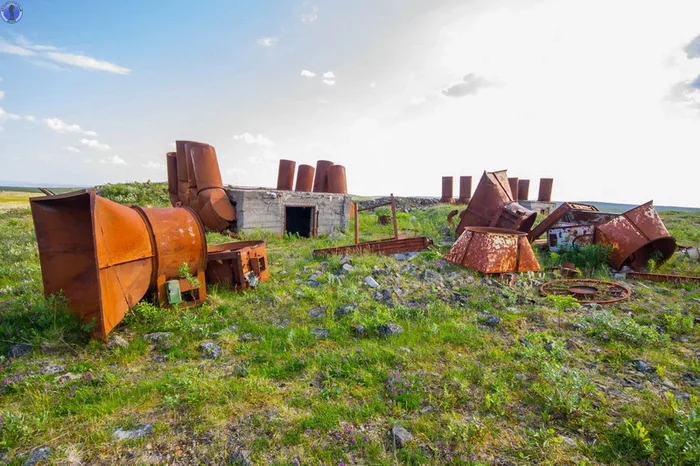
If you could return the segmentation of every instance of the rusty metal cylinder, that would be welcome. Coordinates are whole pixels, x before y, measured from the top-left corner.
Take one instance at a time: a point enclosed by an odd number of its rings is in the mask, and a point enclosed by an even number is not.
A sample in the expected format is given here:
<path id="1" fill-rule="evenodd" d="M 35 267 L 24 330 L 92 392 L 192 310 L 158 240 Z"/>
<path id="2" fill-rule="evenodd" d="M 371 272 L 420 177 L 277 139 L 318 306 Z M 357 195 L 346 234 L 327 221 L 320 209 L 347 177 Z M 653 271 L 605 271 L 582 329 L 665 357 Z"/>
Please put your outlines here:
<path id="1" fill-rule="evenodd" d="M 192 208 L 196 210 L 198 206 L 197 196 L 198 192 L 192 157 L 192 150 L 193 148 L 201 145 L 201 143 L 187 141 L 185 144 L 185 156 L 187 169 L 188 185 L 188 197 L 189 201 L 188 205 Z"/>
<path id="2" fill-rule="evenodd" d="M 178 188 L 177 156 L 175 152 L 168 152 L 166 155 L 167 172 L 168 188 L 168 192 L 170 201 L 172 206 L 177 206 L 179 201 Z"/>
<path id="3" fill-rule="evenodd" d="M 214 188 L 223 188 L 223 183 L 215 149 L 211 145 L 203 144 L 195 144 L 190 146 L 189 156 L 193 170 L 194 186 L 196 189 L 197 194 L 205 189 Z"/>
<path id="4" fill-rule="evenodd" d="M 472 176 L 460 176 L 460 192 L 459 196 L 458 203 L 462 204 L 466 204 L 470 201 L 472 193 Z"/>
<path id="5" fill-rule="evenodd" d="M 524 179 L 520 179 L 518 182 L 518 196 L 517 200 L 520 201 L 524 201 L 528 200 L 529 194 L 529 190 L 530 180 Z"/>
<path id="6" fill-rule="evenodd" d="M 541 202 L 551 202 L 551 197 L 553 185 L 553 178 L 540 178 L 538 198 L 537 200 Z"/>
<path id="7" fill-rule="evenodd" d="M 508 180 L 512 195 L 512 199 L 515 201 L 519 200 L 518 194 L 519 192 L 519 178 L 517 177 L 509 177 Z"/>
<path id="8" fill-rule="evenodd" d="M 178 197 L 183 205 L 189 205 L 189 183 L 187 163 L 186 143 L 191 141 L 176 141 L 177 174 L 178 180 Z"/>
<path id="9" fill-rule="evenodd" d="M 294 180 L 294 175 L 296 167 L 296 162 L 291 160 L 281 159 L 279 165 L 277 188 L 279 190 L 293 190 Z"/>
<path id="10" fill-rule="evenodd" d="M 332 165 L 328 171 L 328 187 L 327 192 L 341 194 L 348 194 L 347 188 L 346 171 L 344 166 L 340 165 Z"/>
<path id="11" fill-rule="evenodd" d="M 315 170 L 312 166 L 303 164 L 300 165 L 298 170 L 296 183 L 295 190 L 305 192 L 311 192 L 313 188 Z"/>
<path id="12" fill-rule="evenodd" d="M 450 176 L 442 176 L 442 193 L 441 197 L 440 202 L 445 203 L 454 203 L 453 190 L 453 183 L 454 179 Z"/>
<path id="13" fill-rule="evenodd" d="M 328 173 L 329 169 L 333 164 L 333 162 L 324 160 L 317 161 L 315 173 L 313 188 L 313 192 L 327 192 L 328 186 Z"/>

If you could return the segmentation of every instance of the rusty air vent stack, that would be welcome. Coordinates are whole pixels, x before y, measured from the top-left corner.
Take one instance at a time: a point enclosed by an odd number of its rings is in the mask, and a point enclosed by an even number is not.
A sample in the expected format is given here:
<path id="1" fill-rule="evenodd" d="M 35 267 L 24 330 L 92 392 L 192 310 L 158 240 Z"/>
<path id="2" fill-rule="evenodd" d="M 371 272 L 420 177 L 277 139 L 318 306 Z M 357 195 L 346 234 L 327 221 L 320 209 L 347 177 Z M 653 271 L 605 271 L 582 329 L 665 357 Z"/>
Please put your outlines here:
<path id="1" fill-rule="evenodd" d="M 553 178 L 540 178 L 538 198 L 538 202 L 551 202 L 551 198 L 553 185 Z"/>
<path id="2" fill-rule="evenodd" d="M 170 203 L 173 207 L 178 206 L 180 201 L 178 193 L 178 181 L 177 160 L 177 156 L 176 152 L 168 152 L 166 155 L 167 177 L 168 183 L 168 191 Z"/>
<path id="3" fill-rule="evenodd" d="M 328 184 L 326 192 L 332 193 L 343 194 L 347 194 L 347 187 L 346 174 L 345 167 L 341 165 L 333 165 L 329 167 L 328 174 Z"/>
<path id="4" fill-rule="evenodd" d="M 659 265 L 671 257 L 676 247 L 676 241 L 669 233 L 653 206 L 651 200 L 597 227 L 595 233 L 595 242 L 612 246 L 610 262 L 615 268 L 619 269 L 624 265 L 628 265 L 634 268 L 644 267 L 652 257 Z"/>
<path id="5" fill-rule="evenodd" d="M 529 192 L 530 180 L 524 179 L 519 179 L 518 184 L 518 193 L 517 200 L 520 201 L 524 201 L 528 200 L 529 194 Z"/>
<path id="6" fill-rule="evenodd" d="M 31 198 L 30 202 L 38 246 L 45 296 L 60 292 L 68 299 L 68 308 L 85 323 L 94 321 L 93 335 L 104 340 L 125 315 L 150 289 L 155 291 L 161 304 L 168 304 L 166 282 L 177 279 L 181 291 L 193 291 L 196 303 L 206 299 L 204 272 L 206 265 L 206 241 L 203 227 L 196 214 L 188 208 L 130 208 L 97 196 L 94 188 L 61 195 Z M 199 286 L 189 284 L 181 279 L 179 269 L 184 263 L 199 281 Z"/>
<path id="7" fill-rule="evenodd" d="M 289 160 L 281 159 L 279 165 L 277 188 L 279 190 L 293 190 L 294 180 L 294 175 L 296 166 L 296 162 Z"/>
<path id="8" fill-rule="evenodd" d="M 296 183 L 295 190 L 298 191 L 308 192 L 312 191 L 313 187 L 315 170 L 313 166 L 301 164 L 298 170 Z"/>
<path id="9" fill-rule="evenodd" d="M 328 173 L 329 169 L 333 164 L 333 162 L 324 160 L 317 161 L 314 181 L 313 188 L 313 192 L 327 192 L 328 186 Z"/>
<path id="10" fill-rule="evenodd" d="M 236 210 L 229 200 L 223 185 L 215 149 L 211 145 L 200 143 L 191 145 L 189 156 L 192 162 L 193 172 L 195 183 L 196 201 L 191 204 L 199 215 L 204 225 L 215 231 L 222 231 L 229 227 L 231 223 L 236 220 Z"/>
<path id="11" fill-rule="evenodd" d="M 457 203 L 460 204 L 468 204 L 471 198 L 472 192 L 472 176 L 460 176 L 460 188 L 459 197 Z"/>
<path id="12" fill-rule="evenodd" d="M 508 180 L 511 191 L 512 197 L 515 200 L 520 200 L 519 195 L 519 179 L 516 177 L 509 177 Z"/>
<path id="13" fill-rule="evenodd" d="M 442 176 L 442 193 L 440 201 L 442 203 L 449 203 L 451 204 L 455 202 L 453 195 L 453 177 L 449 176 Z"/>
<path id="14" fill-rule="evenodd" d="M 188 156 L 185 145 L 191 141 L 176 141 L 176 150 L 178 186 L 178 195 L 181 205 L 186 206 L 190 206 L 189 195 L 188 161 L 187 163 Z"/>
<path id="15" fill-rule="evenodd" d="M 536 271 L 540 271 L 540 266 L 532 249 L 525 233 L 506 229 L 487 227 L 467 227 L 445 257 L 447 261 L 470 268 L 474 269 L 483 273 L 502 273 Z"/>

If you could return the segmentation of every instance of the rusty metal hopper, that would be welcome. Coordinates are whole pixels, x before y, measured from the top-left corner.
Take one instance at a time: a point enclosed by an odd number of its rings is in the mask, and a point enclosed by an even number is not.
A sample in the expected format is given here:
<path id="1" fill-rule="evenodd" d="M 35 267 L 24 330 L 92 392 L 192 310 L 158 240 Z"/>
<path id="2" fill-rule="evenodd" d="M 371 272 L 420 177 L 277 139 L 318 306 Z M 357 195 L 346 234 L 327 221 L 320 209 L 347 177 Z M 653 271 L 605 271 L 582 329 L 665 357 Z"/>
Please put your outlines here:
<path id="1" fill-rule="evenodd" d="M 157 292 L 162 303 L 165 296 L 165 281 L 179 278 L 178 267 L 185 262 L 204 288 L 204 270 L 206 263 L 206 243 L 203 228 L 193 211 L 183 208 L 130 208 L 97 196 L 94 188 L 61 195 L 32 198 L 30 202 L 38 245 L 45 296 L 62 292 L 68 300 L 68 308 L 85 323 L 95 320 L 94 335 L 103 339 L 123 319 L 125 314 L 151 289 Z M 206 292 L 199 288 L 199 299 L 206 298 Z"/>
<path id="2" fill-rule="evenodd" d="M 541 270 L 538 262 L 525 233 L 511 230 L 489 227 L 467 227 L 445 257 L 447 261 L 470 268 L 474 269 L 483 273 L 502 273 L 536 271 Z"/>
<path id="3" fill-rule="evenodd" d="M 657 263 L 663 263 L 671 257 L 676 247 L 676 241 L 668 232 L 663 222 L 654 208 L 651 200 L 597 227 L 595 233 L 595 242 L 612 246 L 610 262 L 615 268 L 619 269 L 624 265 L 628 265 L 634 268 L 644 267 L 652 257 L 657 256 Z"/>

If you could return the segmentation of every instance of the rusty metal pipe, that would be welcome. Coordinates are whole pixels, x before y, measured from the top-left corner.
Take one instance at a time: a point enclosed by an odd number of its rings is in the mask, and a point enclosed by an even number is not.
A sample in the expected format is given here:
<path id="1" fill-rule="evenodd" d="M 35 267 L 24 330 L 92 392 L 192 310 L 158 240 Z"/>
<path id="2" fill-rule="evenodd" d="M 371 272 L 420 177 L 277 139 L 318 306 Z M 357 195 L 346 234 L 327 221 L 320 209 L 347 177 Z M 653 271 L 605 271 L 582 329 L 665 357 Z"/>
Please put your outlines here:
<path id="1" fill-rule="evenodd" d="M 223 231 L 230 227 L 231 222 L 236 219 L 236 209 L 230 202 L 224 189 L 215 149 L 210 145 L 201 143 L 190 145 L 190 157 L 194 174 L 196 190 L 196 201 L 195 208 L 205 226 L 214 231 Z"/>
<path id="2" fill-rule="evenodd" d="M 345 167 L 341 165 L 333 165 L 329 168 L 328 175 L 328 192 L 331 193 L 343 194 L 347 194 L 347 187 L 346 174 Z"/>
<path id="3" fill-rule="evenodd" d="M 508 180 L 509 185 L 511 190 L 512 198 L 515 200 L 520 200 L 519 197 L 519 179 L 516 177 L 509 177 Z"/>
<path id="4" fill-rule="evenodd" d="M 191 141 L 176 141 L 177 174 L 178 180 L 178 196 L 182 205 L 187 206 L 191 205 L 189 199 L 190 195 L 189 184 L 187 155 L 186 146 L 187 143 L 191 143 Z"/>
<path id="5" fill-rule="evenodd" d="M 327 192 L 328 186 L 328 173 L 329 169 L 333 164 L 333 162 L 325 160 L 318 160 L 316 166 L 315 175 L 313 187 L 313 192 Z"/>
<path id="6" fill-rule="evenodd" d="M 459 197 L 457 203 L 460 204 L 468 204 L 472 196 L 472 176 L 460 176 L 460 188 Z"/>
<path id="7" fill-rule="evenodd" d="M 277 188 L 279 190 L 293 190 L 295 169 L 296 169 L 296 162 L 291 160 L 281 159 L 279 165 Z"/>
<path id="8" fill-rule="evenodd" d="M 300 165 L 298 170 L 295 191 L 306 192 L 311 192 L 313 188 L 315 169 L 313 166 L 303 164 Z"/>
<path id="9" fill-rule="evenodd" d="M 520 179 L 518 182 L 518 195 L 517 200 L 520 201 L 524 201 L 528 200 L 529 194 L 529 192 L 530 180 L 524 179 Z"/>
<path id="10" fill-rule="evenodd" d="M 442 176 L 442 195 L 440 201 L 442 203 L 454 203 L 453 190 L 453 177 L 447 176 Z"/>
<path id="11" fill-rule="evenodd" d="M 551 198 L 553 185 L 553 178 L 540 178 L 538 198 L 538 202 L 551 202 Z"/>
<path id="12" fill-rule="evenodd" d="M 168 187 L 168 191 L 170 202 L 173 207 L 178 206 L 180 201 L 178 191 L 178 181 L 177 160 L 177 156 L 176 152 L 168 152 L 166 155 L 167 171 Z"/>

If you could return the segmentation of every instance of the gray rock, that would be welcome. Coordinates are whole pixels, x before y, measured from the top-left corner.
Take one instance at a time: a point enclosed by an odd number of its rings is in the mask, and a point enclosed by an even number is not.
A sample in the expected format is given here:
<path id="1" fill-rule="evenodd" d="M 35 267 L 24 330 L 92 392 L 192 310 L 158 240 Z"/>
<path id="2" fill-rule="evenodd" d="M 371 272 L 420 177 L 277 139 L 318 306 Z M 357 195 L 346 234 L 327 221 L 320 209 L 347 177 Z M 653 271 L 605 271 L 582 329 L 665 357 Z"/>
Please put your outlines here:
<path id="1" fill-rule="evenodd" d="M 240 377 L 242 378 L 247 376 L 249 371 L 248 364 L 244 361 L 236 361 L 233 366 L 232 373 L 235 377 Z"/>
<path id="2" fill-rule="evenodd" d="M 315 288 L 319 286 L 320 284 L 316 281 L 312 280 L 308 280 L 306 283 L 306 285 L 312 288 Z"/>
<path id="3" fill-rule="evenodd" d="M 219 338 L 219 337 L 232 334 L 238 332 L 239 328 L 237 325 L 233 325 L 212 334 L 212 336 Z"/>
<path id="4" fill-rule="evenodd" d="M 28 459 L 24 462 L 24 466 L 34 466 L 38 464 L 43 461 L 47 461 L 51 455 L 51 451 L 49 447 L 43 446 L 32 451 Z"/>
<path id="5" fill-rule="evenodd" d="M 397 448 L 402 448 L 406 446 L 413 439 L 413 435 L 407 430 L 401 426 L 395 424 L 390 431 L 390 435 L 393 445 Z"/>
<path id="6" fill-rule="evenodd" d="M 393 256 L 396 260 L 403 261 L 409 261 L 415 258 L 418 254 L 417 252 L 407 252 L 409 253 L 394 254 Z"/>
<path id="7" fill-rule="evenodd" d="M 212 341 L 205 341 L 200 344 L 199 347 L 202 352 L 202 357 L 206 359 L 217 359 L 222 355 L 222 351 L 221 347 Z"/>
<path id="8" fill-rule="evenodd" d="M 493 328 L 494 327 L 498 326 L 500 324 L 502 320 L 499 316 L 491 314 L 483 314 L 480 316 L 480 320 L 483 324 Z"/>
<path id="9" fill-rule="evenodd" d="M 258 337 L 257 337 L 250 333 L 247 333 L 240 335 L 238 339 L 239 342 L 249 342 L 258 341 L 262 338 Z"/>
<path id="10" fill-rule="evenodd" d="M 322 307 L 315 308 L 308 311 L 308 313 L 309 317 L 314 319 L 321 318 L 325 317 L 327 308 L 324 306 L 320 306 Z"/>
<path id="11" fill-rule="evenodd" d="M 378 331 L 380 336 L 385 337 L 389 337 L 401 334 L 403 332 L 403 328 L 400 325 L 389 322 L 384 324 L 379 327 Z"/>
<path id="12" fill-rule="evenodd" d="M 321 328 L 312 328 L 311 333 L 318 339 L 327 339 L 329 336 L 329 332 L 327 329 Z"/>
<path id="13" fill-rule="evenodd" d="M 409 354 L 413 353 L 413 350 L 407 347 L 399 347 L 398 346 L 397 351 L 405 352 L 403 353 Z"/>
<path id="14" fill-rule="evenodd" d="M 274 319 L 273 322 L 273 326 L 277 328 L 282 329 L 288 328 L 289 324 L 289 320 L 287 319 Z"/>
<path id="15" fill-rule="evenodd" d="M 359 324 L 352 327 L 352 331 L 354 335 L 360 337 L 364 337 L 366 334 L 366 329 L 363 325 Z"/>
<path id="16" fill-rule="evenodd" d="M 355 270 L 355 269 L 356 268 L 349 264 L 343 264 L 340 271 L 342 275 L 343 274 L 346 274 L 351 272 Z"/>
<path id="17" fill-rule="evenodd" d="M 560 435 L 559 437 L 563 443 L 573 448 L 574 448 L 578 445 L 577 444 L 576 440 L 566 436 Z"/>
<path id="18" fill-rule="evenodd" d="M 228 459 L 228 464 L 234 466 L 253 466 L 253 462 L 250 459 L 250 452 L 246 450 L 237 450 L 230 455 Z"/>
<path id="19" fill-rule="evenodd" d="M 423 279 L 424 279 L 428 281 L 442 281 L 442 276 L 437 272 L 431 269 L 426 269 L 423 273 Z"/>
<path id="20" fill-rule="evenodd" d="M 649 373 L 655 372 L 656 368 L 652 365 L 643 360 L 639 359 L 641 360 L 636 360 L 634 361 L 635 369 L 640 372 L 644 372 Z"/>
<path id="21" fill-rule="evenodd" d="M 45 375 L 54 375 L 56 374 L 64 371 L 64 367 L 60 365 L 49 365 L 42 367 L 40 371 L 40 374 Z"/>
<path id="22" fill-rule="evenodd" d="M 376 291 L 373 296 L 375 300 L 383 302 L 389 306 L 393 306 L 393 298 L 391 290 L 385 289 L 384 289 L 380 291 Z"/>
<path id="23" fill-rule="evenodd" d="M 590 310 L 594 310 L 599 309 L 602 307 L 598 304 L 594 303 L 586 303 L 581 306 L 585 309 Z"/>
<path id="24" fill-rule="evenodd" d="M 317 281 L 318 279 L 322 274 L 322 272 L 320 271 L 316 271 L 309 277 L 307 281 Z"/>
<path id="25" fill-rule="evenodd" d="M 372 288 L 378 288 L 380 285 L 375 281 L 373 277 L 369 276 L 367 276 L 364 281 L 364 283 L 368 286 Z"/>
<path id="26" fill-rule="evenodd" d="M 143 336 L 148 342 L 156 345 L 163 346 L 168 345 L 174 334 L 170 332 L 156 332 L 154 333 L 147 334 Z"/>
<path id="27" fill-rule="evenodd" d="M 346 254 L 345 254 L 341 257 L 340 261 L 340 265 L 342 266 L 351 264 L 352 260 L 350 255 Z"/>
<path id="28" fill-rule="evenodd" d="M 120 428 L 113 432 L 112 437 L 116 440 L 125 440 L 142 438 L 153 434 L 153 424 L 141 424 L 133 429 L 127 430 Z"/>
<path id="29" fill-rule="evenodd" d="M 114 334 L 109 337 L 109 339 L 107 343 L 107 347 L 111 349 L 116 348 L 125 348 L 128 346 L 128 342 L 122 337 L 118 335 Z"/>
<path id="30" fill-rule="evenodd" d="M 8 352 L 8 358 L 12 359 L 15 358 L 19 358 L 24 356 L 31 352 L 32 346 L 26 343 L 19 343 L 11 346 Z"/>
<path id="31" fill-rule="evenodd" d="M 336 310 L 334 314 L 336 318 L 341 318 L 351 313 L 357 308 L 357 304 L 348 304 L 340 307 Z"/>

